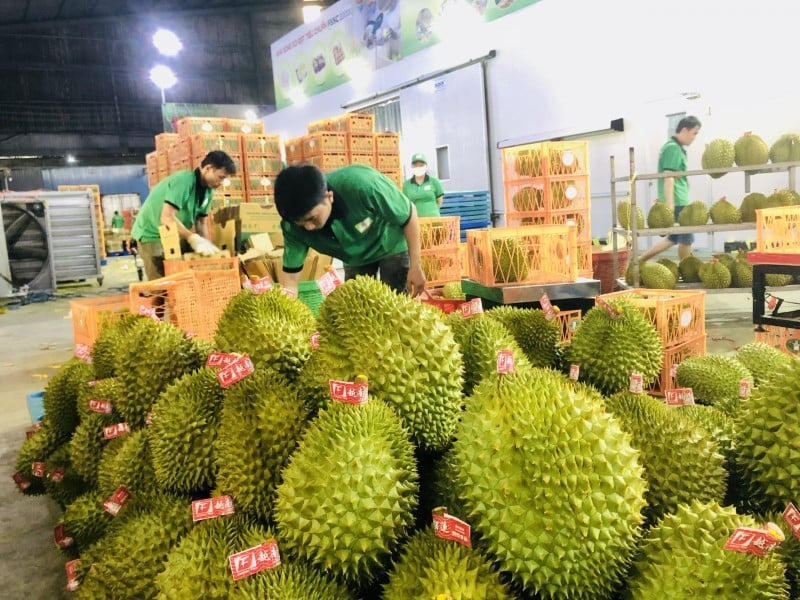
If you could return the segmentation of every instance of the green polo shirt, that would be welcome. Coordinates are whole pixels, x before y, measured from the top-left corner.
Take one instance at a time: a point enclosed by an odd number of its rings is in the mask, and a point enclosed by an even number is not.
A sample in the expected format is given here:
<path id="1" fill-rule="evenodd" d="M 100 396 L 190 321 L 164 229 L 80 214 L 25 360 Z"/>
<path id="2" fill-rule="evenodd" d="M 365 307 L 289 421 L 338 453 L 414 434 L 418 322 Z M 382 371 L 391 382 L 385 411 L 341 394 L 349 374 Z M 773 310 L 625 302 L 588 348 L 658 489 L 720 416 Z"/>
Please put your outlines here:
<path id="1" fill-rule="evenodd" d="M 328 173 L 326 177 L 329 189 L 335 194 L 330 221 L 321 230 L 310 231 L 287 220 L 282 220 L 281 227 L 284 237 L 283 270 L 290 273 L 299 272 L 302 268 L 309 248 L 342 260 L 346 266 L 362 266 L 408 250 L 403 229 L 411 217 L 411 203 L 398 189 L 394 182 L 372 168 L 362 165 L 351 165 Z"/>
<path id="2" fill-rule="evenodd" d="M 659 156 L 658 169 L 658 173 L 662 173 L 666 171 L 683 171 L 687 170 L 687 156 L 685 148 L 673 137 L 662 146 Z M 674 206 L 686 206 L 689 202 L 689 185 L 686 177 L 674 178 Z M 658 196 L 661 202 L 665 202 L 664 189 L 664 179 L 658 179 Z"/>
<path id="3" fill-rule="evenodd" d="M 132 231 L 132 238 L 142 242 L 160 242 L 159 228 L 161 221 L 161 215 L 165 201 L 177 209 L 176 219 L 188 229 L 193 228 L 198 217 L 207 216 L 213 195 L 213 190 L 209 188 L 198 188 L 199 170 L 184 170 L 175 173 L 158 183 L 150 192 L 137 215 Z"/>
<path id="4" fill-rule="evenodd" d="M 426 174 L 422 183 L 418 184 L 414 177 L 404 181 L 403 188 L 403 192 L 409 200 L 415 204 L 417 211 L 419 217 L 440 217 L 440 211 L 436 199 L 444 194 L 443 188 L 440 181 L 436 178 Z"/>

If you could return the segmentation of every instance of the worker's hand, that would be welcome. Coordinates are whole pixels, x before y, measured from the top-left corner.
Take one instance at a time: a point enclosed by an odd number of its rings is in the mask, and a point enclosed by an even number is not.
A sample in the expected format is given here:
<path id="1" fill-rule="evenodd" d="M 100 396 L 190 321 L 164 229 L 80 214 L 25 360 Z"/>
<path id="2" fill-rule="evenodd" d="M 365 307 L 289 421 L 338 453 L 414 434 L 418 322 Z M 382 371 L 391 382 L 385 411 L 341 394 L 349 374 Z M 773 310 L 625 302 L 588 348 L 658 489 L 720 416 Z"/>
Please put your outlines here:
<path id="1" fill-rule="evenodd" d="M 421 267 L 421 265 L 412 263 L 409 269 L 407 279 L 407 286 L 409 295 L 413 298 L 425 291 L 426 279 L 425 275 Z"/>
<path id="2" fill-rule="evenodd" d="M 195 233 L 188 238 L 188 241 L 194 251 L 201 256 L 213 256 L 221 251 L 209 240 Z"/>

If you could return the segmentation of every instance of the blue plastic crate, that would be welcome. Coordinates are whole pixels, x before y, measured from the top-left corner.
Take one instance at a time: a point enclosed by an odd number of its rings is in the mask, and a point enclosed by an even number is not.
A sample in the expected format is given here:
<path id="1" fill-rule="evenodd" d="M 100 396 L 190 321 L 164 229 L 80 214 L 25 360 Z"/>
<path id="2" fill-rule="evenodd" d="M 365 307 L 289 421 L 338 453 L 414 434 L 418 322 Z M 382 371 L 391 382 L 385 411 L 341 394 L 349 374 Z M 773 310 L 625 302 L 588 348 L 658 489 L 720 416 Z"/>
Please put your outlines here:
<path id="1" fill-rule="evenodd" d="M 33 392 L 26 394 L 27 407 L 32 423 L 35 423 L 41 420 L 44 416 L 45 412 L 43 403 L 44 393 L 42 390 L 37 392 Z"/>

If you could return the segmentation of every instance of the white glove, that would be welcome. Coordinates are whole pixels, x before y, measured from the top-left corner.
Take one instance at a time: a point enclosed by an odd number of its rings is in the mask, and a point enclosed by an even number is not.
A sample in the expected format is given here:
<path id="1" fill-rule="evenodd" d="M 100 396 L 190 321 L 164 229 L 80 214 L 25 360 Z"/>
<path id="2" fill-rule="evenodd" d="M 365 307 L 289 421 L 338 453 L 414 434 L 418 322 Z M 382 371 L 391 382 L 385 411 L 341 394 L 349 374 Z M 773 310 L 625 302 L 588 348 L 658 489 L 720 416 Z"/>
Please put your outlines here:
<path id="1" fill-rule="evenodd" d="M 187 240 L 195 252 L 201 256 L 213 256 L 221 251 L 209 240 L 203 237 L 198 234 L 194 233 Z"/>

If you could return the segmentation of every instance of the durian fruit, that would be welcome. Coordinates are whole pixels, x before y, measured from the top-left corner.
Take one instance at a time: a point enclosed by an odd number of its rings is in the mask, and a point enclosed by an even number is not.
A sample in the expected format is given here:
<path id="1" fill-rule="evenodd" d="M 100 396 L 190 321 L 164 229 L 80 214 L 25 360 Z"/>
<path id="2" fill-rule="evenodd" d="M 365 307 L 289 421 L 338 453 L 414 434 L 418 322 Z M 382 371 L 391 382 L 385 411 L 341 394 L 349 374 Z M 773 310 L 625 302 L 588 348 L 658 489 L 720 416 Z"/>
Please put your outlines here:
<path id="1" fill-rule="evenodd" d="M 122 391 L 122 387 L 118 379 L 114 377 L 104 379 L 96 380 L 83 385 L 80 388 L 77 401 L 77 408 L 81 422 L 89 415 L 95 413 L 90 407 L 90 400 L 103 400 L 111 402 L 112 406 L 112 410 L 119 418 L 119 414 L 113 410 Z"/>
<path id="2" fill-rule="evenodd" d="M 682 415 L 678 411 L 647 395 L 622 392 L 605 399 L 606 410 L 617 418 L 623 430 L 632 436 L 632 446 L 641 452 L 640 462 L 643 466 L 648 487 L 645 497 L 647 504 L 644 513 L 648 523 L 652 524 L 664 515 L 674 511 L 680 503 L 689 502 L 696 499 L 700 501 L 723 501 L 726 489 L 726 473 L 719 445 L 710 433 Z"/>
<path id="3" fill-rule="evenodd" d="M 677 281 L 680 275 L 679 271 L 678 264 L 671 260 L 667 258 L 662 258 L 657 261 L 657 263 L 667 267 L 673 275 Z"/>
<path id="4" fill-rule="evenodd" d="M 501 284 L 506 283 L 520 282 L 526 279 L 530 271 L 530 263 L 526 246 L 522 240 L 511 237 L 507 238 L 500 238 L 492 240 L 493 254 L 493 275 L 496 282 Z"/>
<path id="5" fill-rule="evenodd" d="M 769 151 L 769 157 L 771 162 L 776 163 L 800 161 L 800 135 L 791 133 L 780 136 L 773 144 Z"/>
<path id="6" fill-rule="evenodd" d="M 786 577 L 789 588 L 789 597 L 793 599 L 800 598 L 800 548 L 800 540 L 785 526 L 785 520 L 781 511 L 775 511 L 760 515 L 755 515 L 754 518 L 761 523 L 767 523 L 771 522 L 780 525 L 785 535 L 784 541 L 774 547 L 772 551 L 779 557 L 786 567 Z"/>
<path id="7" fill-rule="evenodd" d="M 677 278 L 669 268 L 659 262 L 644 262 L 639 265 L 641 280 L 644 288 L 659 289 L 674 289 L 677 282 Z"/>
<path id="8" fill-rule="evenodd" d="M 721 507 L 717 502 L 693 502 L 680 505 L 675 513 L 667 515 L 650 531 L 643 544 L 628 582 L 628 596 L 633 600 L 676 600 L 724 598 L 743 600 L 788 600 L 787 585 L 784 579 L 785 568 L 776 552 L 771 552 L 761 557 L 724 549 L 727 540 L 738 527 L 760 527 L 764 525 L 745 515 L 737 515 L 733 507 Z"/>
<path id="9" fill-rule="evenodd" d="M 305 304 L 284 294 L 277 288 L 256 296 L 245 289 L 231 300 L 219 320 L 215 340 L 218 349 L 223 352 L 237 352 L 249 355 L 255 367 L 273 369 L 292 380 L 296 378 L 310 353 L 309 337 L 316 329 L 313 313 Z"/>
<path id="10" fill-rule="evenodd" d="M 485 380 L 468 399 L 453 449 L 455 483 L 467 509 L 462 518 L 481 534 L 483 543 L 501 571 L 507 572 L 527 593 L 543 598 L 606 598 L 624 577 L 639 537 L 646 486 L 638 452 L 632 447 L 630 436 L 622 431 L 619 422 L 553 370 L 533 369 Z"/>
<path id="11" fill-rule="evenodd" d="M 737 287 L 752 288 L 753 276 L 753 265 L 747 261 L 746 257 L 738 257 L 731 266 L 730 270 L 732 278 L 731 287 Z"/>
<path id="12" fill-rule="evenodd" d="M 776 274 L 765 274 L 765 282 L 767 286 L 772 287 L 779 287 L 791 284 L 793 279 L 791 275 Z"/>
<path id="13" fill-rule="evenodd" d="M 752 375 L 755 385 L 760 385 L 770 379 L 775 372 L 788 365 L 791 361 L 790 356 L 765 343 L 756 341 L 745 344 L 736 350 L 735 357 Z"/>
<path id="14" fill-rule="evenodd" d="M 115 518 L 122 516 L 129 507 L 127 505 L 123 508 L 118 517 L 113 516 L 102 508 L 109 495 L 101 493 L 95 490 L 90 490 L 77 498 L 67 506 L 58 523 L 64 525 L 66 535 L 72 538 L 75 546 L 81 552 L 101 538 L 108 530 Z"/>
<path id="15" fill-rule="evenodd" d="M 325 573 L 311 567 L 299 561 L 288 562 L 284 563 L 282 558 L 282 563 L 279 567 L 261 572 L 240 581 L 230 596 L 230 600 L 255 600 L 259 599 L 292 600 L 355 600 L 353 593 L 344 585 L 333 579 Z"/>
<path id="16" fill-rule="evenodd" d="M 380 573 L 390 556 L 408 534 L 417 502 L 418 480 L 413 447 L 404 428 L 392 410 L 379 400 L 372 399 L 362 406 L 335 402 L 322 412 L 310 426 L 283 473 L 283 481 L 278 488 L 275 511 L 282 548 L 314 567 L 334 575 L 344 582 L 367 583 Z"/>
<path id="17" fill-rule="evenodd" d="M 486 312 L 487 316 L 502 323 L 511 334 L 519 345 L 532 366 L 539 367 L 554 367 L 557 360 L 557 347 L 560 341 L 561 333 L 561 328 L 557 319 L 548 320 L 542 310 L 532 309 L 525 309 L 509 306 L 498 306 Z"/>
<path id="18" fill-rule="evenodd" d="M 166 389 L 153 406 L 149 437 L 156 482 L 162 490 L 177 493 L 190 493 L 204 490 L 213 486 L 216 473 L 213 448 L 219 426 L 219 419 L 223 401 L 223 390 L 216 378 L 216 369 L 205 367 L 197 371 L 184 376 Z"/>
<path id="19" fill-rule="evenodd" d="M 543 206 L 543 189 L 531 186 L 524 186 L 512 196 L 512 203 L 515 211 L 520 212 L 528 212 L 540 210 Z"/>
<path id="20" fill-rule="evenodd" d="M 706 145 L 705 149 L 701 158 L 701 163 L 702 169 L 723 168 L 727 168 L 733 166 L 735 158 L 735 153 L 734 144 L 725 139 L 714 139 Z M 712 178 L 717 178 L 722 177 L 725 173 L 710 174 Z"/>
<path id="21" fill-rule="evenodd" d="M 84 480 L 93 485 L 97 484 L 98 470 L 104 449 L 109 441 L 104 438 L 104 428 L 120 421 L 119 417 L 112 414 L 93 412 L 84 417 L 78 426 L 69 443 L 69 450 L 70 460 L 73 468 Z"/>
<path id="22" fill-rule="evenodd" d="M 714 257 L 727 268 L 730 270 L 734 263 L 736 259 L 732 255 L 725 253 L 715 254 Z"/>
<path id="23" fill-rule="evenodd" d="M 69 457 L 69 449 L 68 444 L 62 444 L 46 459 L 46 475 L 43 482 L 47 494 L 52 498 L 63 508 L 68 505 L 89 489 L 89 485 L 72 469 Z M 55 471 L 59 473 L 59 477 L 52 477 Z"/>
<path id="24" fill-rule="evenodd" d="M 712 223 L 717 224 L 725 224 L 740 223 L 742 220 L 740 209 L 736 207 L 728 201 L 726 197 L 722 197 L 712 205 L 709 212 Z"/>
<path id="25" fill-rule="evenodd" d="M 648 228 L 662 228 L 671 227 L 674 225 L 675 221 L 674 213 L 662 202 L 655 202 L 649 211 L 647 218 Z"/>
<path id="26" fill-rule="evenodd" d="M 62 366 L 49 382 L 44 391 L 43 405 L 51 430 L 59 439 L 66 441 L 71 436 L 78 424 L 79 420 L 77 406 L 77 401 L 80 391 L 93 376 L 92 366 L 76 358 L 72 358 Z"/>
<path id="27" fill-rule="evenodd" d="M 118 320 L 102 329 L 91 349 L 92 365 L 95 379 L 104 379 L 114 377 L 116 373 L 116 366 L 119 355 L 126 352 L 136 351 L 127 344 L 127 337 L 136 322 L 142 318 L 138 315 L 126 314 Z"/>
<path id="28" fill-rule="evenodd" d="M 696 201 L 690 203 L 682 209 L 678 217 L 678 223 L 682 226 L 695 226 L 704 225 L 708 222 L 709 216 L 709 210 L 705 203 L 701 201 Z"/>
<path id="29" fill-rule="evenodd" d="M 104 452 L 98 467 L 98 489 L 107 495 L 111 495 L 115 490 L 124 485 L 131 494 L 142 495 L 153 495 L 157 493 L 156 481 L 148 442 L 149 430 L 138 430 L 124 435 Z M 176 461 L 185 457 L 175 456 Z"/>
<path id="30" fill-rule="evenodd" d="M 769 148 L 762 138 L 756 135 L 751 134 L 742 136 L 734 143 L 735 153 L 735 163 L 739 166 L 754 166 L 766 164 L 769 160 Z"/>
<path id="31" fill-rule="evenodd" d="M 732 279 L 730 270 L 722 263 L 716 259 L 712 259 L 707 263 L 705 263 L 700 266 L 698 274 L 700 279 L 704 286 L 709 289 L 717 289 L 726 288 L 730 286 Z"/>
<path id="32" fill-rule="evenodd" d="M 644 386 L 649 385 L 660 374 L 663 358 L 663 347 L 661 339 L 654 326 L 638 309 L 623 301 L 608 302 L 620 312 L 616 319 L 598 305 L 588 311 L 565 352 L 566 364 L 580 365 L 580 381 L 586 381 L 605 394 L 612 394 L 629 387 L 631 374 L 642 373 Z"/>
<path id="33" fill-rule="evenodd" d="M 217 490 L 222 494 L 231 495 L 238 513 L 245 513 L 264 521 L 270 520 L 277 486 L 281 480 L 280 473 L 286 465 L 304 430 L 308 412 L 287 379 L 270 370 L 259 370 L 230 388 L 226 392 L 215 448 L 215 457 L 217 468 Z"/>
<path id="34" fill-rule="evenodd" d="M 427 449 L 443 449 L 449 444 L 455 429 L 461 404 L 462 368 L 461 356 L 450 329 L 442 318 L 429 308 L 405 295 L 399 295 L 383 283 L 371 277 L 357 277 L 342 284 L 326 298 L 320 307 L 318 322 L 321 344 L 314 354 L 320 364 L 309 374 L 316 378 L 315 382 L 304 381 L 303 389 L 313 393 L 327 387 L 330 379 L 353 382 L 360 374 L 369 378 L 369 395 L 384 401 L 392 407 L 411 433 L 416 444 Z M 331 401 L 328 393 L 318 399 L 326 404 Z"/>
<path id="35" fill-rule="evenodd" d="M 509 600 L 514 597 L 490 563 L 475 550 L 455 542 L 438 538 L 431 528 L 417 532 L 404 547 L 402 554 L 391 571 L 382 596 L 382 600 L 407 600 L 411 598 L 428 598 L 447 597 L 453 600 Z"/>
<path id="36" fill-rule="evenodd" d="M 427 282 L 429 282 L 438 280 L 442 267 L 439 256 L 426 254 L 426 255 L 421 256 L 421 266 Z"/>
<path id="37" fill-rule="evenodd" d="M 129 347 L 134 350 L 119 354 L 117 364 L 117 379 L 123 386 L 115 406 L 132 430 L 145 427 L 147 414 L 162 391 L 176 379 L 203 366 L 207 357 L 196 354 L 197 346 L 178 328 L 168 323 L 158 322 L 148 319 L 138 319 L 127 336 Z"/>
<path id="38" fill-rule="evenodd" d="M 469 318 L 456 318 L 457 325 L 452 326 L 454 337 L 461 351 L 464 364 L 464 384 L 463 391 L 465 395 L 471 394 L 473 389 L 484 379 L 497 375 L 498 352 L 505 350 L 511 351 L 516 369 L 530 368 L 530 363 L 512 335 L 502 322 L 483 315 L 477 315 Z"/>
<path id="39" fill-rule="evenodd" d="M 466 297 L 463 291 L 462 286 L 460 281 L 454 282 L 447 283 L 443 286 L 442 291 L 442 298 L 448 299 L 465 300 Z"/>
<path id="40" fill-rule="evenodd" d="M 766 198 L 763 208 L 771 208 L 792 206 L 800 203 L 800 195 L 789 189 L 779 189 L 781 190 L 776 190 Z"/>
<path id="41" fill-rule="evenodd" d="M 683 360 L 678 366 L 676 372 L 678 387 L 692 387 L 694 398 L 701 403 L 719 407 L 727 412 L 738 407 L 740 380 L 747 379 L 752 386 L 753 380 L 751 373 L 735 358 L 717 354 L 711 354 L 706 356 L 692 357 Z"/>
<path id="42" fill-rule="evenodd" d="M 625 229 L 630 230 L 630 217 L 631 205 L 629 201 L 620 201 L 617 206 L 619 225 Z M 643 229 L 645 225 L 645 219 L 641 207 L 637 206 L 636 209 L 637 221 L 636 219 L 637 226 L 637 230 Z"/>
<path id="43" fill-rule="evenodd" d="M 24 441 L 17 456 L 14 467 L 15 472 L 21 473 L 30 485 L 22 492 L 27 495 L 39 495 L 45 493 L 43 478 L 33 475 L 32 468 L 34 462 L 44 462 L 63 444 L 62 437 L 50 426 L 49 417 L 46 416 L 40 429 Z"/>
<path id="44" fill-rule="evenodd" d="M 699 270 L 702 264 L 702 261 L 693 255 L 682 258 L 679 264 L 679 271 L 681 279 L 685 283 L 695 283 L 700 281 Z"/>
<path id="45" fill-rule="evenodd" d="M 761 209 L 766 207 L 767 198 L 764 194 L 757 192 L 753 192 L 746 195 L 741 204 L 740 209 L 742 222 L 756 222 L 756 210 Z"/>
<path id="46" fill-rule="evenodd" d="M 735 437 L 736 459 L 743 471 L 752 500 L 765 511 L 783 511 L 788 501 L 800 498 L 800 449 L 796 441 L 800 435 L 800 379 L 798 375 L 800 360 L 793 358 L 790 363 L 777 369 L 772 376 L 753 391 L 750 398 L 743 402 L 736 418 Z"/>

